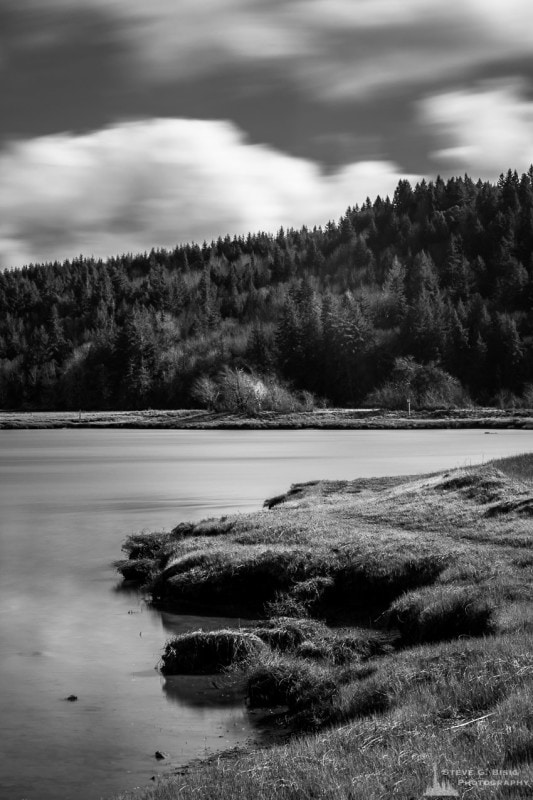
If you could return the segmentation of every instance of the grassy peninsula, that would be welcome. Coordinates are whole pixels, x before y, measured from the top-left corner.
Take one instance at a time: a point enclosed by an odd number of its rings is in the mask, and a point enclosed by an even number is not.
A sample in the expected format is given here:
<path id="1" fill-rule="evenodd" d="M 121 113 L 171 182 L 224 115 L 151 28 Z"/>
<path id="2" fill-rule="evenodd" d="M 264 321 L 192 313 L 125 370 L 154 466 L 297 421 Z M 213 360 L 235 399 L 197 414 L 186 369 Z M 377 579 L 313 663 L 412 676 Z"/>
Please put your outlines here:
<path id="1" fill-rule="evenodd" d="M 130 536 L 125 545 L 126 558 L 117 565 L 125 579 L 148 587 L 155 603 L 175 609 L 214 609 L 259 619 L 255 626 L 210 633 L 196 631 L 167 641 L 160 666 L 163 673 L 223 671 L 231 681 L 240 681 L 250 707 L 275 707 L 291 734 L 286 744 L 250 751 L 232 759 L 217 759 L 158 783 L 137 797 L 150 800 L 257 798 L 261 800 L 420 798 L 432 781 L 433 772 L 454 771 L 450 783 L 467 798 L 526 798 L 533 794 L 533 453 L 479 466 L 423 476 L 298 484 L 281 496 L 268 500 L 262 512 L 181 524 L 171 532 Z"/>

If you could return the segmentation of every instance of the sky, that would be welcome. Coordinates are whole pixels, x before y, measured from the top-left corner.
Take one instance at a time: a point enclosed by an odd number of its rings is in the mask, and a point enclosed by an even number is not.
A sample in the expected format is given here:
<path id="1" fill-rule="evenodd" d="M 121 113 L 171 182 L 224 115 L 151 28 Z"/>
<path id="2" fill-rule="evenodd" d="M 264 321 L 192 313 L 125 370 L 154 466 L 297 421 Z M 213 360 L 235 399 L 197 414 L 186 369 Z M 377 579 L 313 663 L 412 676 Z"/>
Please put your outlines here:
<path id="1" fill-rule="evenodd" d="M 527 0 L 155 0 L 0 0 L 0 268 L 90 255 L 101 257 L 256 231 L 324 224 L 369 197 L 392 195 L 399 179 L 417 180 L 468 173 L 472 177 L 493 180 L 510 168 L 522 173 L 533 163 L 533 2 Z"/>

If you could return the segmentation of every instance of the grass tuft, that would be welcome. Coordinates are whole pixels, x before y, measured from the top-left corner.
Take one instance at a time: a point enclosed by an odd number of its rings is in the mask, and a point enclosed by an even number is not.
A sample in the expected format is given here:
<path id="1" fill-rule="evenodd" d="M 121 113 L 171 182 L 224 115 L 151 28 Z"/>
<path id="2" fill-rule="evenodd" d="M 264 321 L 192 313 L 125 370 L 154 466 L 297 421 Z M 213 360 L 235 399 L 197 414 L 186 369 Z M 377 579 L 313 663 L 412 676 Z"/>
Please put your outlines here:
<path id="1" fill-rule="evenodd" d="M 183 674 L 214 674 L 222 671 L 231 666 L 251 659 L 263 651 L 265 647 L 260 638 L 249 632 L 239 632 L 231 630 L 206 631 L 198 630 L 177 636 L 167 641 L 160 663 L 160 670 L 164 675 Z"/>
<path id="2" fill-rule="evenodd" d="M 316 727 L 324 722 L 329 716 L 338 687 L 330 671 L 326 668 L 297 657 L 272 653 L 252 666 L 246 680 L 246 694 L 250 708 L 272 708 L 285 707 L 290 714 L 293 725 L 296 720 L 301 728 Z"/>
<path id="3" fill-rule="evenodd" d="M 495 606 L 475 588 L 468 586 L 455 586 L 436 586 L 408 593 L 397 600 L 391 605 L 387 617 L 389 626 L 399 630 L 404 643 L 434 642 L 456 638 L 462 636 L 482 636 L 493 632 L 495 627 L 494 620 Z"/>
<path id="4" fill-rule="evenodd" d="M 268 619 L 265 625 L 254 629 L 254 634 L 267 644 L 273 649 L 282 652 L 293 651 L 305 641 L 322 639 L 327 636 L 328 630 L 326 626 L 318 621 L 307 618 L 299 619 L 283 617 Z"/>

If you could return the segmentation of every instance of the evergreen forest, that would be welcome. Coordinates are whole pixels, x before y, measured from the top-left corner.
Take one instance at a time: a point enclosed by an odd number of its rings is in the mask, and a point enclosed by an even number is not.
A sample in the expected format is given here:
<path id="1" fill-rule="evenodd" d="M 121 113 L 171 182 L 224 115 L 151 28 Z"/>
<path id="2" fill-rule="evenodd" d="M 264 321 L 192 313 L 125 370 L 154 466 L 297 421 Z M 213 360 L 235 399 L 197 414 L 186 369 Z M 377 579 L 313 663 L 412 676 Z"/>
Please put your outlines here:
<path id="1" fill-rule="evenodd" d="M 404 407 L 408 397 L 415 406 L 432 408 L 464 405 L 533 406 L 533 166 L 522 176 L 510 170 L 495 183 L 474 181 L 467 176 L 412 184 L 401 179 L 392 198 L 377 198 L 347 209 L 342 218 L 319 227 L 253 233 L 136 254 L 126 254 L 101 260 L 81 255 L 74 259 L 0 271 L 0 407 L 4 409 L 113 409 L 202 407 L 248 411 L 312 408 L 316 405 Z"/>

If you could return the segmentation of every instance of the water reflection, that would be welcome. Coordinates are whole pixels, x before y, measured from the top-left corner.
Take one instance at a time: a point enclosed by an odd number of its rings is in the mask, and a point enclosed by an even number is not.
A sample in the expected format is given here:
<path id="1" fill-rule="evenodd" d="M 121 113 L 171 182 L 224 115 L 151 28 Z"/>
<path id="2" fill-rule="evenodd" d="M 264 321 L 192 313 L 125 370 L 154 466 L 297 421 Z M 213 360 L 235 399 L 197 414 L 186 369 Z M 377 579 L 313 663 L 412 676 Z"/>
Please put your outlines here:
<path id="1" fill-rule="evenodd" d="M 244 687 L 231 682 L 223 676 L 217 675 L 210 676 L 186 675 L 177 675 L 173 676 L 166 676 L 162 688 L 168 700 L 174 703 L 196 707 L 231 707 L 244 706 Z"/>
<path id="2" fill-rule="evenodd" d="M 152 610 L 159 615 L 163 629 L 171 635 L 176 635 L 201 629 L 205 631 L 210 631 L 219 629 L 222 627 L 236 629 L 244 628 L 255 625 L 258 621 L 250 618 L 206 615 L 176 614 L 164 609 L 158 611 L 156 607 L 152 607 Z"/>

